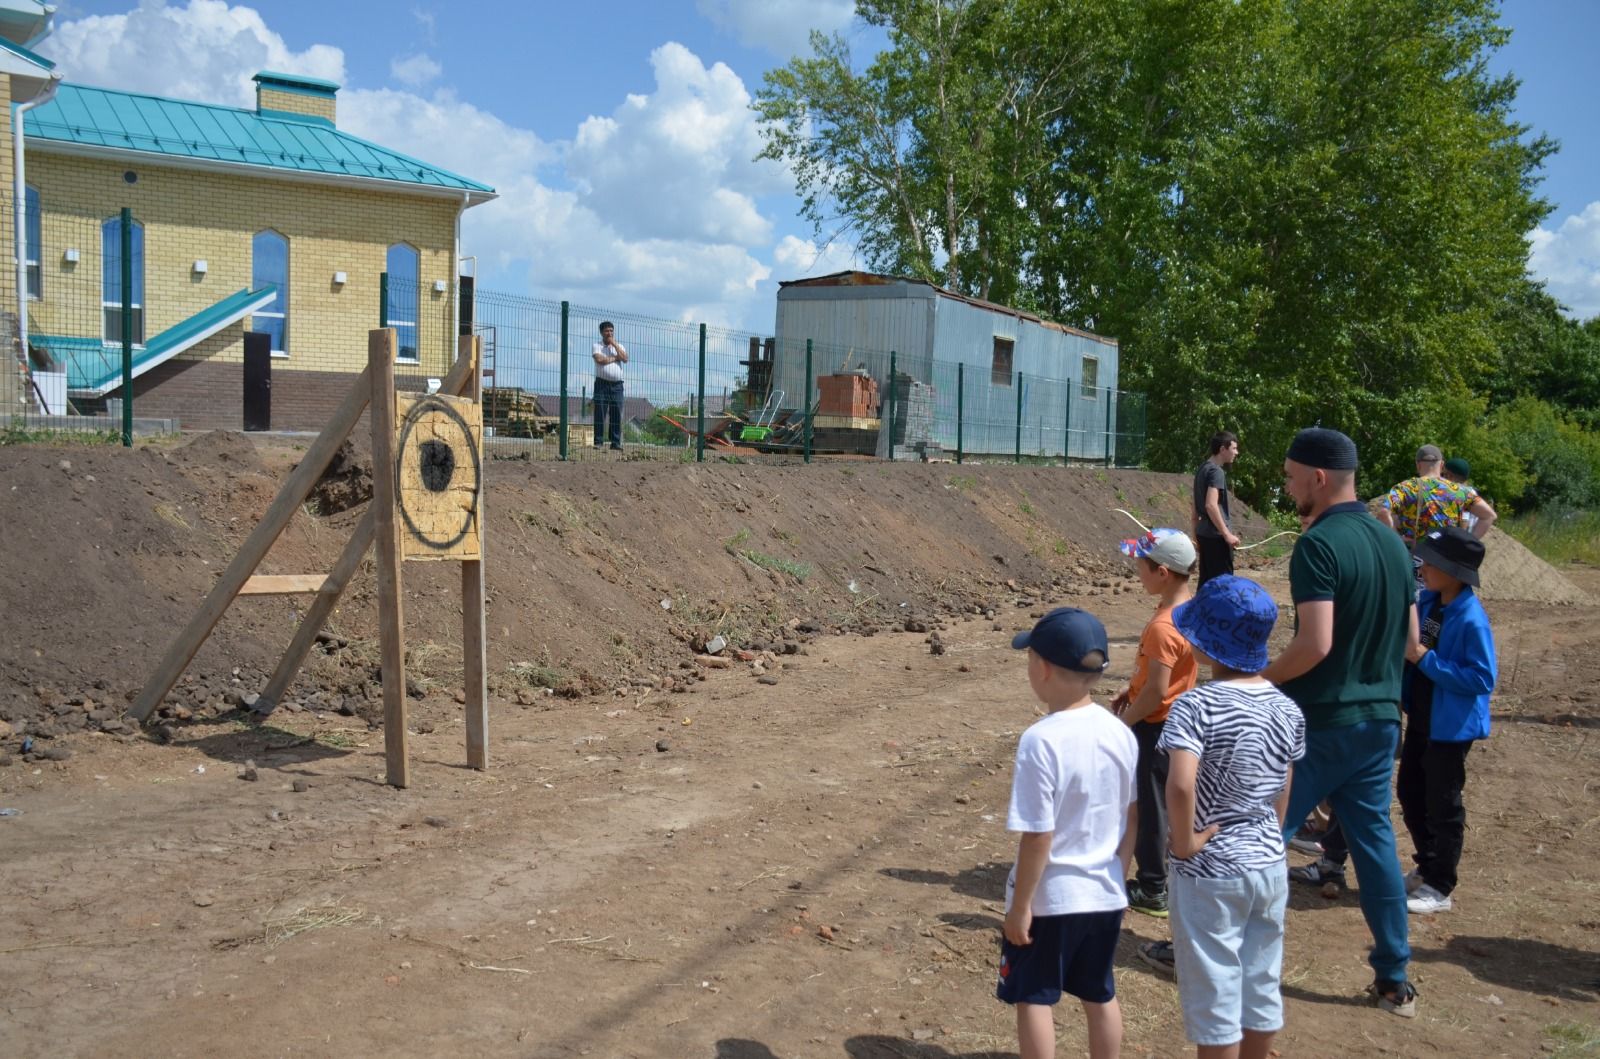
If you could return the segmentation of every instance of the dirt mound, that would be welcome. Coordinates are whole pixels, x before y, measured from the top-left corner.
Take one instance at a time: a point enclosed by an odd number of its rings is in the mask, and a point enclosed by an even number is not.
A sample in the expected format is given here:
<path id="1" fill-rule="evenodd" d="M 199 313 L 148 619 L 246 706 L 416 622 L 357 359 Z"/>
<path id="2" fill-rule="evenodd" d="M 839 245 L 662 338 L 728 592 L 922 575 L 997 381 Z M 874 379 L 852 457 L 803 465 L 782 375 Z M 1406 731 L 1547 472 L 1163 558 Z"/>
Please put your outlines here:
<path id="1" fill-rule="evenodd" d="M 651 461 L 537 465 L 493 460 L 487 470 L 490 685 L 498 698 L 530 704 L 548 694 L 681 685 L 696 678 L 691 649 L 720 634 L 734 651 L 792 653 L 814 635 L 839 631 L 878 632 L 941 615 L 980 614 L 1051 591 L 1095 597 L 1137 591 L 1114 544 L 1134 530 L 1122 507 L 1147 524 L 1185 524 L 1187 477 L 1099 469 L 771 462 L 686 464 Z M 8 448 L 0 511 L 11 545 L 0 554 L 0 575 L 11 588 L 0 621 L 0 716 L 19 734 L 50 736 L 99 727 L 121 732 L 120 713 L 253 526 L 304 447 L 216 431 L 173 450 Z M 259 597 L 236 601 L 163 709 L 169 718 L 205 720 L 227 713 L 242 695 L 259 689 L 296 624 L 305 597 Z M 377 717 L 373 577 L 359 573 L 286 705 Z M 451 565 L 418 563 L 406 566 L 408 685 L 413 696 L 450 695 L 460 684 L 459 576 Z M 262 573 L 310 573 L 329 569 L 362 510 L 341 510 L 366 478 L 362 454 L 353 448 L 327 480 L 338 488 L 297 515 L 264 564 Z"/>
<path id="2" fill-rule="evenodd" d="M 1484 599 L 1569 604 L 1592 604 L 1594 599 L 1548 563 L 1538 557 L 1509 535 L 1492 528 L 1485 539 L 1485 555 L 1480 574 L 1481 586 L 1478 594 Z"/>
<path id="3" fill-rule="evenodd" d="M 353 440 L 347 439 L 339 448 L 322 476 L 313 488 L 308 500 L 312 510 L 321 515 L 337 514 L 370 500 L 373 494 L 372 464 L 370 442 L 358 447 Z"/>

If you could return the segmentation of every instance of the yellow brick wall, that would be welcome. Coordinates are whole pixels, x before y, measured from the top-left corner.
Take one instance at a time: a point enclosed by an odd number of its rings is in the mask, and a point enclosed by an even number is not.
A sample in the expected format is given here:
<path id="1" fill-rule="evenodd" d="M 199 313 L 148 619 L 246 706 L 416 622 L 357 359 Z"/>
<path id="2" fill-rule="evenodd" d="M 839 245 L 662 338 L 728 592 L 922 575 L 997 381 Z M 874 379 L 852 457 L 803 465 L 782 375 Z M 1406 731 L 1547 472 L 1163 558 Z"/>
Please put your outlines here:
<path id="1" fill-rule="evenodd" d="M 286 91 L 258 84 L 257 93 L 257 109 L 276 110 L 325 118 L 331 121 L 336 121 L 336 99 L 330 96 L 326 97 L 297 92 Z"/>
<path id="2" fill-rule="evenodd" d="M 29 147 L 28 182 L 41 192 L 44 301 L 31 303 L 31 333 L 99 337 L 101 326 L 101 224 L 127 205 L 144 228 L 144 334 L 147 339 L 252 284 L 251 236 L 268 227 L 287 237 L 289 248 L 288 359 L 275 361 L 274 370 L 358 371 L 366 363 L 368 330 L 378 325 L 380 279 L 389 245 L 404 241 L 417 249 L 420 263 L 418 339 L 421 373 L 441 375 L 454 357 L 454 285 L 451 281 L 457 202 L 446 199 L 51 154 Z M 182 357 L 233 362 L 242 360 L 243 324 L 235 324 Z M 63 260 L 66 247 L 79 251 L 76 265 Z M 197 259 L 208 262 L 204 276 L 192 270 Z M 347 274 L 344 286 L 332 283 L 336 270 Z M 443 279 L 447 290 L 436 294 L 433 282 Z M 128 171 L 137 173 L 137 183 L 124 182 Z"/>

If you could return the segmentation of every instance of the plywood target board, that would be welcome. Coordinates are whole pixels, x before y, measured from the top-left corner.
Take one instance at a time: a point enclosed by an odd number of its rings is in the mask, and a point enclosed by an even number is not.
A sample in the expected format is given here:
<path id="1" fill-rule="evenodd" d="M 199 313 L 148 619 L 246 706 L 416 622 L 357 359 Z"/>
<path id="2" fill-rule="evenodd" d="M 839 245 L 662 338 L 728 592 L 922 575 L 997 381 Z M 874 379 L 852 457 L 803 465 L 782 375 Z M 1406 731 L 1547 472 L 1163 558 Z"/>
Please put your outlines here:
<path id="1" fill-rule="evenodd" d="M 481 560 L 481 405 L 468 399 L 438 395 L 397 394 L 396 427 L 396 475 L 402 557 L 407 560 Z"/>

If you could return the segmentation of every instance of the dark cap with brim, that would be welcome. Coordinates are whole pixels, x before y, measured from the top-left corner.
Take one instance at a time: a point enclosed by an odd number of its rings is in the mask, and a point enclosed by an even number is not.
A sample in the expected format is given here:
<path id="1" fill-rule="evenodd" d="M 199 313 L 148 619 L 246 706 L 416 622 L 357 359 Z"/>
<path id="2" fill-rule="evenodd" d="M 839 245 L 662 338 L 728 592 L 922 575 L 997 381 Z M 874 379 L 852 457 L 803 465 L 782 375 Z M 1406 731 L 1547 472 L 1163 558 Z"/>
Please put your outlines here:
<path id="1" fill-rule="evenodd" d="M 1088 612 L 1075 608 L 1063 607 L 1050 611 L 1030 630 L 1019 633 L 1011 640 L 1014 649 L 1031 649 L 1052 664 L 1071 671 L 1086 674 L 1103 674 L 1109 663 L 1109 646 L 1106 632 L 1102 623 Z M 1096 652 L 1101 659 L 1096 662 L 1086 662 Z"/>
<path id="2" fill-rule="evenodd" d="M 1479 571 L 1485 552 L 1484 545 L 1465 529 L 1453 526 L 1431 531 L 1418 540 L 1414 547 L 1414 555 L 1426 565 L 1431 566 L 1470 586 L 1479 586 Z"/>
<path id="3" fill-rule="evenodd" d="M 1359 464 L 1356 445 L 1348 436 L 1336 430 L 1320 427 L 1313 427 L 1300 430 L 1291 443 L 1286 455 L 1288 460 L 1313 468 L 1329 470 L 1355 470 Z"/>

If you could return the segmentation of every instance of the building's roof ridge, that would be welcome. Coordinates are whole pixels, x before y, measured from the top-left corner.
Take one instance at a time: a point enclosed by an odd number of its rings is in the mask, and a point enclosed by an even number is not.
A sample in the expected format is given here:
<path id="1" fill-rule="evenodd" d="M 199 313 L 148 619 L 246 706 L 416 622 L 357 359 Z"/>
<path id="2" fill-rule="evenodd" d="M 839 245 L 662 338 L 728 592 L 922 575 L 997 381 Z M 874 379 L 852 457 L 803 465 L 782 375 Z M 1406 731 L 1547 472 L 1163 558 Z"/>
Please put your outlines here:
<path id="1" fill-rule="evenodd" d="M 4 37 L 0 37 L 0 47 L 33 63 L 48 71 L 54 70 L 56 64 L 51 60 L 34 52 L 27 48 Z"/>
<path id="2" fill-rule="evenodd" d="M 332 122 L 310 122 L 239 107 L 63 82 L 53 99 L 26 114 L 27 136 L 40 140 L 138 152 L 155 156 L 267 168 L 285 172 L 378 180 L 412 185 L 493 194 L 493 187 L 337 128 Z M 95 107 L 112 108 L 116 101 L 129 101 L 143 130 L 130 131 L 123 114 L 93 113 Z M 187 133 L 179 129 L 174 119 L 180 117 L 195 127 Z M 220 124 L 229 120 L 240 124 L 229 129 Z M 216 126 L 202 129 L 202 121 Z"/>

